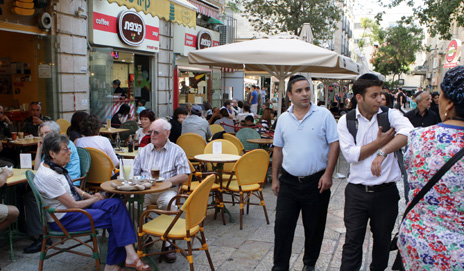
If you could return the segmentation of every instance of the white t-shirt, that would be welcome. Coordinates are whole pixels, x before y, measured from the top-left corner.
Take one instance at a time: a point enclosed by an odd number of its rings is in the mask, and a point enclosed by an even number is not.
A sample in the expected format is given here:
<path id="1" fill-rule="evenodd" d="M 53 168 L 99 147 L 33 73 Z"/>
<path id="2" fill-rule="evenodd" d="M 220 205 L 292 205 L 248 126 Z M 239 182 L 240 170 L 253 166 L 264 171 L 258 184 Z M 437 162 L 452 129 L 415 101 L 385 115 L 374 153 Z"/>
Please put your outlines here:
<path id="1" fill-rule="evenodd" d="M 135 135 L 135 139 L 138 140 L 139 145 L 141 142 L 141 141 L 146 134 L 144 133 L 143 132 L 143 128 L 139 128 L 136 132 Z"/>
<path id="2" fill-rule="evenodd" d="M 55 171 L 49 168 L 44 166 L 42 162 L 33 180 L 37 190 L 42 196 L 45 202 L 50 208 L 61 209 L 67 209 L 67 207 L 57 200 L 57 197 L 61 196 L 67 193 L 72 197 L 72 196 L 69 184 L 64 175 L 56 173 Z M 60 219 L 66 214 L 64 213 L 55 213 L 56 217 Z M 54 222 L 50 215 L 47 214 L 47 222 Z"/>
<path id="3" fill-rule="evenodd" d="M 97 149 L 102 151 L 109 156 L 113 163 L 115 167 L 118 167 L 119 163 L 119 161 L 110 142 L 108 138 L 101 136 L 97 135 L 99 136 L 88 136 L 76 139 L 76 146 L 84 148 L 89 147 Z"/>

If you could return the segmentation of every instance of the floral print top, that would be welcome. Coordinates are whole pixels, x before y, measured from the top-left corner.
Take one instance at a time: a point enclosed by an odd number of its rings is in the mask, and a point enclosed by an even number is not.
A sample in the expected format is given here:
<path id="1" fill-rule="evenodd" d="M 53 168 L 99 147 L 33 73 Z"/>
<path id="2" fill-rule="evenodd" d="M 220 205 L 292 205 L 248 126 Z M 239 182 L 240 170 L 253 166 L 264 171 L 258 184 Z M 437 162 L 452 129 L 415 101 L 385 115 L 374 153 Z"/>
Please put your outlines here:
<path id="1" fill-rule="evenodd" d="M 401 253 L 406 270 L 464 270 L 464 158 L 457 162 L 408 214 L 406 218 L 401 225 L 398 241 L 398 246 Z M 443 124 L 415 129 L 410 134 L 407 150 L 405 154 L 405 165 L 408 172 L 410 191 L 410 198 L 414 197 L 442 166 L 464 146 L 464 128 Z"/>

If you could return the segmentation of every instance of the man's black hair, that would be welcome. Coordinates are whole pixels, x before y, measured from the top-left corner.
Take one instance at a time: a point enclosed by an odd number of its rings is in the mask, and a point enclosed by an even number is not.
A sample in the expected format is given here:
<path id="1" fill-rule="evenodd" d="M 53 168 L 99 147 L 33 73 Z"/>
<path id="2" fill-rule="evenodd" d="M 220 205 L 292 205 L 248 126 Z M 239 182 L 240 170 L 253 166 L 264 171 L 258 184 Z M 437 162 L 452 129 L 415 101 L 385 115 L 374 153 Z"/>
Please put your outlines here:
<path id="1" fill-rule="evenodd" d="M 302 75 L 294 75 L 290 77 L 287 87 L 287 92 L 292 92 L 292 87 L 294 83 L 300 81 L 304 80 L 308 81 L 308 79 Z"/>
<path id="2" fill-rule="evenodd" d="M 354 96 L 355 98 L 357 94 L 363 95 L 361 96 L 364 98 L 367 88 L 374 86 L 377 86 L 382 87 L 383 85 L 383 81 L 378 78 L 375 74 L 370 73 L 366 73 L 358 77 L 358 78 L 354 83 L 352 88 Z"/>

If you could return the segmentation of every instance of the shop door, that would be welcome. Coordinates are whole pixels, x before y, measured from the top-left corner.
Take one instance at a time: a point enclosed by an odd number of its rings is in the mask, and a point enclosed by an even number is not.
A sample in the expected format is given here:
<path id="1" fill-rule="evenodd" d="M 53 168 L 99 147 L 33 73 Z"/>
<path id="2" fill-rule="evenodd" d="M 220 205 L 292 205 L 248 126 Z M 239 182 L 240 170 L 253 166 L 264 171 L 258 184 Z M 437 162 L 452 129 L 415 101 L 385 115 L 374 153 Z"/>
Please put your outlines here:
<path id="1" fill-rule="evenodd" d="M 89 79 L 90 81 L 90 113 L 99 116 L 103 122 L 112 117 L 113 95 L 113 88 L 112 84 L 113 78 L 113 48 L 94 48 L 90 53 L 89 69 L 90 75 Z"/>

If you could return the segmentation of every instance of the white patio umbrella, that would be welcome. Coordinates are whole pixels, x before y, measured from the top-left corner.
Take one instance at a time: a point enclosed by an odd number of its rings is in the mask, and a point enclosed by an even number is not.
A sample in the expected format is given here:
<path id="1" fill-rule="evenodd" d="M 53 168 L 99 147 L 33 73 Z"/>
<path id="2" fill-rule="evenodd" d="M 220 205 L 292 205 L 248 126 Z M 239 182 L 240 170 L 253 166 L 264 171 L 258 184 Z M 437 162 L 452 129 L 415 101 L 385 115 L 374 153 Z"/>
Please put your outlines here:
<path id="1" fill-rule="evenodd" d="M 247 71 L 265 71 L 279 79 L 279 106 L 278 111 L 280 116 L 282 99 L 285 88 L 285 79 L 290 76 L 299 72 L 322 73 L 355 74 L 359 74 L 360 66 L 350 59 L 340 55 L 334 52 L 300 40 L 299 37 L 277 35 L 275 36 L 235 43 L 204 49 L 189 53 L 188 57 L 190 64 L 198 64 L 203 65 L 225 67 L 237 69 L 244 69 Z"/>

